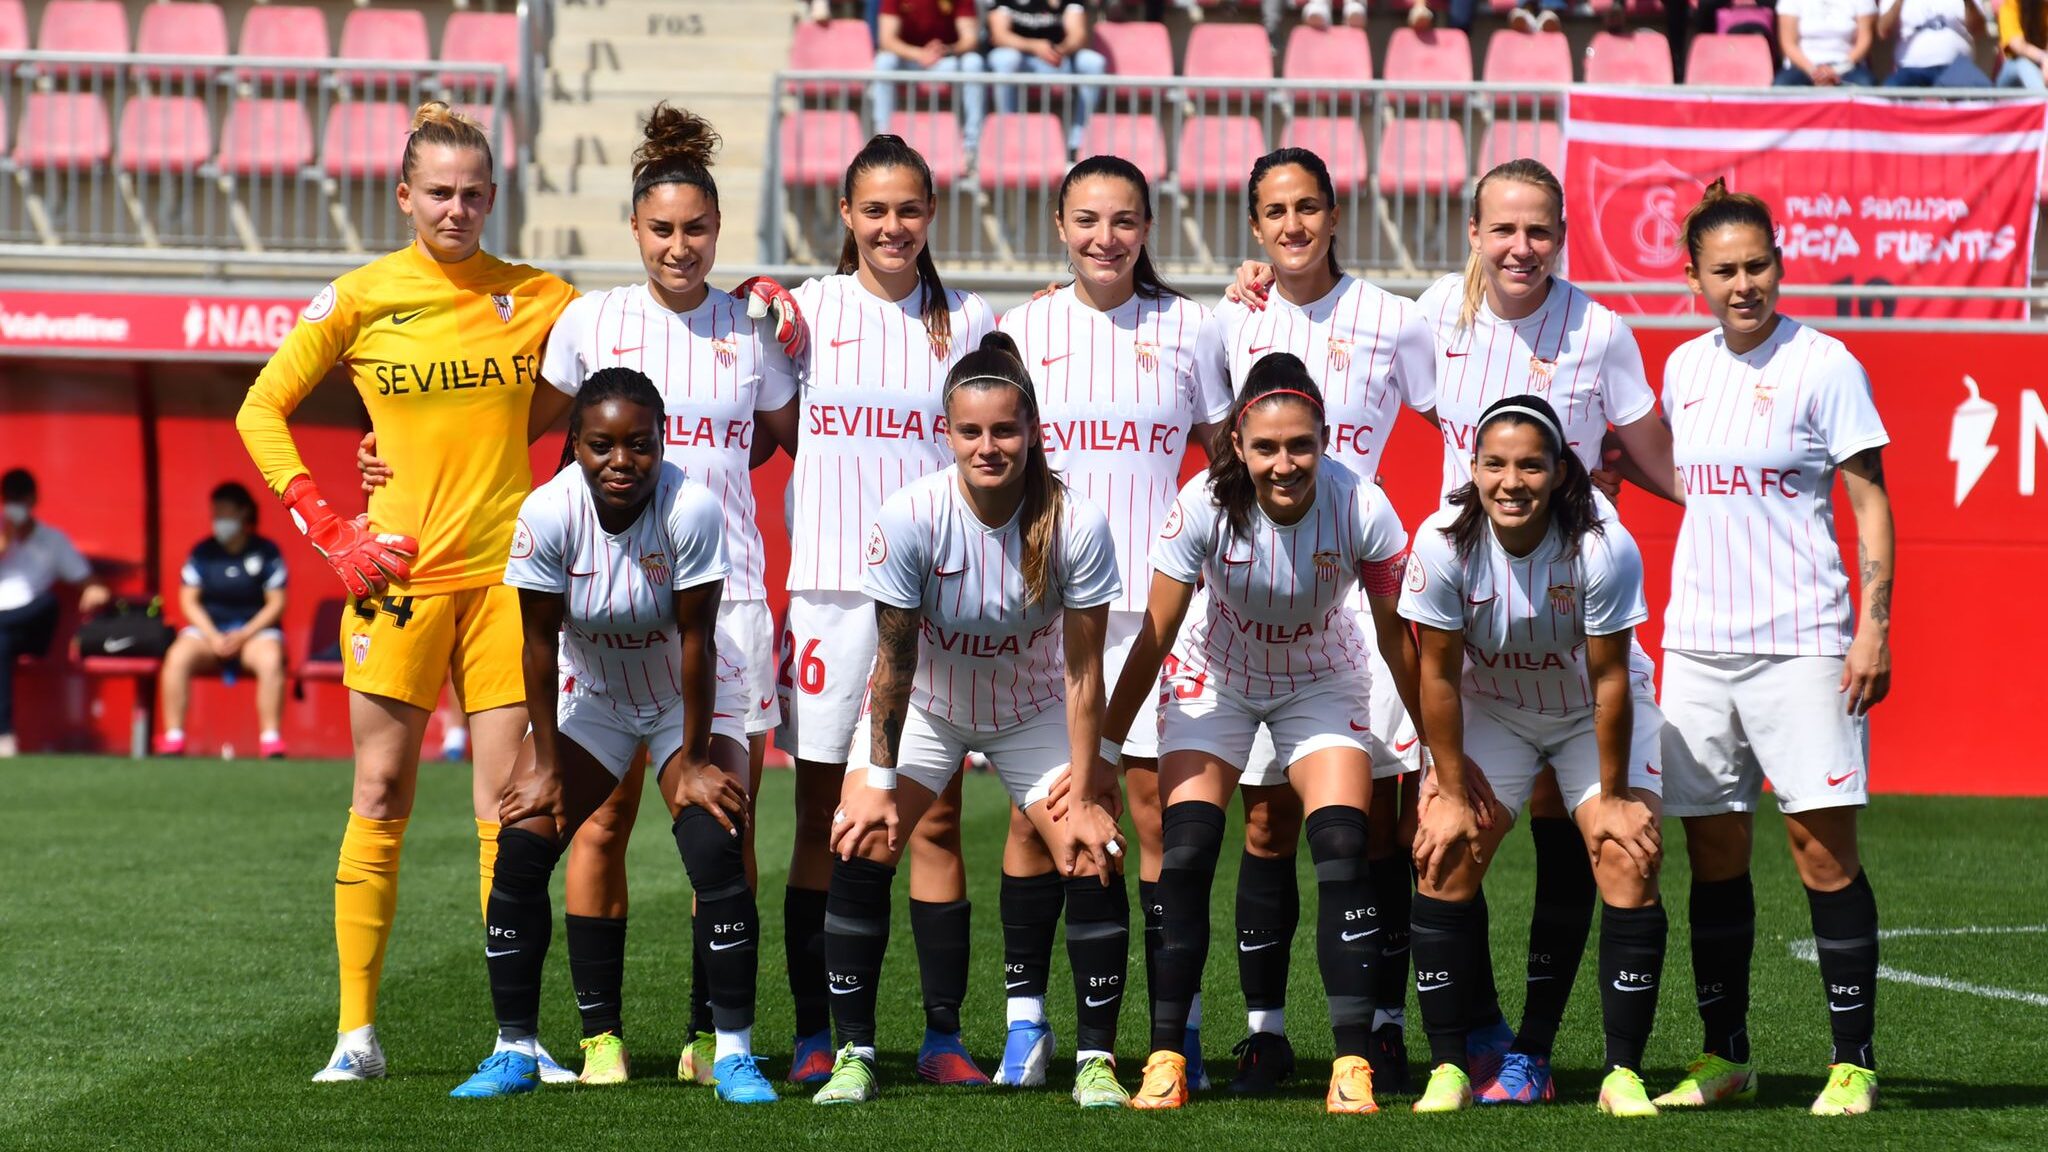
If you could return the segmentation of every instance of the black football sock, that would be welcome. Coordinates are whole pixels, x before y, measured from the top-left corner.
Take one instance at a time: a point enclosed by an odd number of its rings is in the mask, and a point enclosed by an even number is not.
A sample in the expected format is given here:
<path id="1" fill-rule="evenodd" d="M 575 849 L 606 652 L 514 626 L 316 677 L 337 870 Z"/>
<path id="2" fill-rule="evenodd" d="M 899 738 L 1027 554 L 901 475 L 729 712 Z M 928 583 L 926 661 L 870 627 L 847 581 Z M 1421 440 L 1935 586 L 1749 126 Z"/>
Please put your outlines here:
<path id="1" fill-rule="evenodd" d="M 1874 1071 L 1874 1011 L 1878 965 L 1878 914 L 1873 891 L 1865 871 L 1861 871 L 1846 888 L 1833 892 L 1807 891 L 1823 986 L 1828 1000 L 1833 1041 L 1833 1063 L 1848 1063 Z"/>
<path id="2" fill-rule="evenodd" d="M 1404 1027 L 1410 945 L 1410 925 L 1414 892 L 1412 862 L 1400 855 L 1368 861 L 1368 869 L 1379 914 L 1380 950 L 1374 969 L 1375 1022 L 1384 1017 L 1395 1025 Z"/>
<path id="3" fill-rule="evenodd" d="M 560 847 L 535 833 L 513 828 L 500 831 L 496 864 L 486 908 L 486 958 L 493 1002 L 501 1040 L 523 1040 L 537 1035 L 542 973 L 552 931 L 552 911 L 547 885 L 561 852 Z"/>
<path id="4" fill-rule="evenodd" d="M 1661 903 L 1642 908 L 1621 908 L 1602 904 L 1598 965 L 1607 1065 L 1639 1071 L 1643 1054 L 1654 1020 L 1666 945 L 1667 919 Z"/>
<path id="5" fill-rule="evenodd" d="M 1168 806 L 1163 815 L 1162 873 L 1159 883 L 1163 907 L 1161 945 L 1158 956 L 1159 985 L 1155 998 L 1152 1028 L 1152 1050 L 1182 1050 L 1192 999 L 1199 990 L 1209 945 L 1209 908 L 1225 819 L 1222 808 L 1205 802 L 1185 801 Z"/>
<path id="6" fill-rule="evenodd" d="M 926 1029 L 950 1035 L 960 1032 L 960 1010 L 967 992 L 971 935 L 971 905 L 969 901 L 931 902 L 912 900 L 909 905 L 913 939 L 920 969 Z"/>
<path id="7" fill-rule="evenodd" d="M 1756 930 L 1754 892 L 1749 872 L 1718 882 L 1693 881 L 1690 890 L 1690 948 L 1696 988 L 1696 1001 L 1704 1032 L 1703 1051 L 1738 1064 L 1750 1062 L 1750 1050 L 1746 1024 L 1750 995 L 1750 977 Z"/>
<path id="8" fill-rule="evenodd" d="M 831 1022 L 824 955 L 824 924 L 829 895 L 824 891 L 787 886 L 785 890 L 784 913 L 786 976 L 794 1004 L 796 1033 L 800 1038 L 828 1030 Z"/>
<path id="9" fill-rule="evenodd" d="M 1466 960 L 1475 975 L 1473 986 L 1465 994 L 1468 1028 L 1477 1029 L 1491 1026 L 1503 1021 L 1490 945 L 1490 912 L 1483 884 L 1472 902 L 1476 919 L 1475 927 L 1468 940 L 1474 954 Z"/>
<path id="10" fill-rule="evenodd" d="M 1466 1041 L 1474 1009 L 1469 1002 L 1473 993 L 1482 990 L 1482 976 L 1475 961 L 1487 955 L 1483 907 L 1478 900 L 1457 902 L 1440 900 L 1418 893 L 1413 900 L 1411 939 L 1418 1005 L 1429 1037 L 1433 1065 L 1450 1064 L 1461 1069 L 1467 1068 Z"/>
<path id="11" fill-rule="evenodd" d="M 565 932 L 572 982 L 585 1039 L 607 1032 L 622 1036 L 622 991 L 627 923 L 627 918 L 587 917 L 565 914 Z"/>
<path id="12" fill-rule="evenodd" d="M 1076 994 L 1076 1051 L 1113 1053 L 1128 961 L 1129 914 L 1128 897 L 1120 876 L 1105 885 L 1098 877 L 1076 877 L 1066 882 L 1066 926 L 1067 948 Z"/>
<path id="13" fill-rule="evenodd" d="M 1242 855 L 1235 896 L 1237 939 L 1237 962 L 1247 1013 L 1277 1013 L 1284 1010 L 1289 978 L 1292 942 L 1298 926 L 1300 907 L 1295 857 L 1265 858 L 1246 852 Z"/>
<path id="14" fill-rule="evenodd" d="M 693 805 L 683 808 L 673 825 L 673 833 L 696 895 L 697 908 L 693 930 L 703 940 L 702 955 L 712 1028 L 723 1033 L 751 1030 L 755 1016 L 758 963 L 759 918 L 755 897 L 746 879 L 742 838 L 730 833 L 706 809 Z"/>
<path id="15" fill-rule="evenodd" d="M 1143 919 L 1143 946 L 1148 1006 L 1148 1027 L 1156 1027 L 1158 1007 L 1158 984 L 1157 956 L 1163 936 L 1163 906 L 1157 881 L 1146 881 L 1141 879 L 1138 884 L 1140 909 Z"/>
<path id="16" fill-rule="evenodd" d="M 1003 925 L 1005 991 L 1008 998 L 1038 998 L 1041 1002 L 1046 995 L 1053 948 L 1065 899 L 1065 885 L 1055 871 L 1033 876 L 1015 876 L 1005 873 L 1000 880 L 1000 913 Z"/>
<path id="17" fill-rule="evenodd" d="M 888 943 L 891 905 L 890 893 L 896 869 L 869 860 L 834 861 L 824 924 L 825 953 L 831 1012 L 839 1044 L 870 1048 L 875 1045 L 877 985 Z"/>
<path id="18" fill-rule="evenodd" d="M 1585 952 L 1598 893 L 1586 848 L 1578 828 L 1569 818 L 1536 818 L 1530 824 L 1536 850 L 1535 891 L 1526 962 L 1525 1007 L 1513 1050 L 1548 1057 Z"/>
<path id="19" fill-rule="evenodd" d="M 690 998 L 689 1028 L 692 1034 L 709 1034 L 714 1028 L 710 1006 L 710 996 L 706 972 L 710 924 L 699 901 L 697 907 L 692 908 L 692 945 L 689 992 Z"/>
<path id="20" fill-rule="evenodd" d="M 1355 808 L 1327 805 L 1307 815 L 1306 831 L 1318 884 L 1317 953 L 1338 1057 L 1367 1056 L 1374 1017 L 1373 974 L 1380 949 L 1380 919 L 1365 858 L 1369 835 L 1365 812 Z"/>

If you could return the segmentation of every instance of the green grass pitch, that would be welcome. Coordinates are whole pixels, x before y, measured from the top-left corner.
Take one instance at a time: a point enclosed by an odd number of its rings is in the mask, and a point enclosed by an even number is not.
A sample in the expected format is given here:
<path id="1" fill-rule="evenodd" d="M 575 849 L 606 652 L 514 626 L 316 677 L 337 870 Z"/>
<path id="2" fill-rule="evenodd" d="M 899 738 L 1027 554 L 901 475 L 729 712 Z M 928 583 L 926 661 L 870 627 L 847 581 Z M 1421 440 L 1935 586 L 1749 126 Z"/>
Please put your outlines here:
<path id="1" fill-rule="evenodd" d="M 1757 882 L 1760 911 L 1752 1030 L 1763 1089 L 1758 1107 L 1624 1124 L 1597 1114 L 1598 999 L 1583 972 L 1557 1049 L 1558 1104 L 1424 1119 L 1391 1098 L 1381 1116 L 1332 1119 L 1320 1111 L 1328 1048 L 1310 933 L 1296 939 L 1290 1021 L 1304 1074 L 1286 1097 L 1249 1101 L 1207 1094 L 1179 1114 L 1082 1113 L 1058 1090 L 1026 1092 L 922 1088 L 909 1071 L 921 1024 L 902 882 L 883 996 L 883 1098 L 859 1109 L 819 1110 L 793 1089 L 776 1107 L 741 1111 L 672 1079 L 685 1014 L 688 886 L 655 801 L 634 845 L 626 1033 L 638 1080 L 618 1089 L 551 1088 L 513 1101 L 450 1101 L 445 1095 L 488 1050 L 491 1012 L 480 944 L 467 768 L 427 765 L 407 843 L 398 920 L 385 975 L 380 1025 L 393 1073 L 386 1083 L 318 1087 L 307 1082 L 331 1047 L 335 985 L 329 887 L 350 784 L 345 764 L 27 759 L 0 764 L 8 817 L 0 843 L 0 1148 L 707 1149 L 1410 1149 L 2048 1148 L 2048 931 L 1989 934 L 1956 930 L 2048 925 L 2048 801 L 1882 798 L 1865 818 L 1865 846 L 1886 929 L 1885 964 L 1931 980 L 1883 984 L 1880 1010 L 1881 1112 L 1861 1119 L 1819 1121 L 1804 1114 L 1829 1054 L 1816 969 L 1792 953 L 1808 918 L 1775 815 L 1760 819 Z M 1005 811 L 994 780 L 969 779 L 966 835 L 975 909 L 974 983 L 965 1012 L 970 1048 L 992 1069 L 1003 1032 L 996 884 Z M 780 893 L 788 848 L 790 777 L 771 772 L 765 791 L 761 855 L 765 918 L 758 1041 L 772 1075 L 786 1071 L 791 1021 L 781 964 Z M 1684 935 L 1686 887 L 1682 832 L 1669 823 L 1672 952 L 1646 1071 L 1654 1091 L 1670 1085 L 1698 1044 Z M 1528 837 L 1515 835 L 1489 882 L 1500 984 L 1514 1020 L 1530 887 Z M 1234 963 L 1220 946 L 1208 966 L 1206 1051 L 1219 1070 L 1242 1029 Z M 578 1032 L 558 930 L 542 1030 L 556 1054 L 573 1061 Z M 1120 1052 L 1124 1079 L 1133 1084 L 1146 1053 L 1141 968 L 1136 939 Z M 1059 954 L 1049 1003 L 1067 1055 L 1071 1055 L 1071 992 Z M 1228 943 L 1234 851 L 1217 883 L 1217 941 Z"/>

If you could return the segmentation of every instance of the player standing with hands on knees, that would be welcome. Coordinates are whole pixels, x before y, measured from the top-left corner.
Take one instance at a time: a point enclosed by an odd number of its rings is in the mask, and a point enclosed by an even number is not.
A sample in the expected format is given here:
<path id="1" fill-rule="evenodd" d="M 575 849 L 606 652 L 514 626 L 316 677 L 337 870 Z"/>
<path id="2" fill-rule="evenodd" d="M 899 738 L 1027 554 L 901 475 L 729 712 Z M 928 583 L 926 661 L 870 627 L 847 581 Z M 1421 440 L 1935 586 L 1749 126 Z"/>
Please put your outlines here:
<path id="1" fill-rule="evenodd" d="M 1750 869 L 1755 809 L 1768 779 L 1784 817 L 1795 867 L 1805 888 L 1833 1039 L 1832 1067 L 1811 1111 L 1824 1116 L 1868 1112 L 1878 1094 L 1873 1045 L 1878 954 L 1877 903 L 1858 850 L 1857 811 L 1869 801 L 1868 712 L 1889 694 L 1894 530 L 1881 453 L 1888 439 L 1863 368 L 1839 341 L 1775 311 L 1784 267 L 1771 214 L 1763 201 L 1713 183 L 1685 220 L 1688 283 L 1707 303 L 1719 327 L 1678 348 L 1667 363 L 1664 399 L 1687 492 L 1663 633 L 1666 811 L 1683 818 L 1692 873 L 1690 928 L 1705 1051 L 1658 1106 L 1697 1107 L 1754 1099 L 1757 1085 L 1746 1028 L 1756 916 Z M 1857 526 L 1860 610 L 1853 610 L 1830 498 L 1838 471 Z"/>
<path id="2" fill-rule="evenodd" d="M 1435 1066 L 1415 1112 L 1449 1112 L 1473 1106 L 1467 1038 L 1474 1025 L 1499 1019 L 1480 884 L 1543 764 L 1549 764 L 1590 851 L 1603 903 L 1598 964 L 1609 1069 L 1598 1100 L 1603 1113 L 1625 1116 L 1655 1115 L 1638 1073 L 1654 1015 L 1665 948 L 1666 918 L 1659 899 L 1658 744 L 1662 722 L 1651 696 L 1654 671 L 1632 646 L 1632 629 L 1647 619 L 1640 555 L 1624 528 L 1600 517 L 1589 475 L 1549 403 L 1524 394 L 1491 403 L 1476 425 L 1471 479 L 1417 530 L 1400 601 L 1401 614 L 1418 624 L 1422 724 L 1438 787 L 1422 803 L 1414 851 L 1419 877 L 1412 931 L 1417 990 Z M 1484 774 L 1503 810 L 1485 827 L 1466 795 L 1473 774 Z"/>
<path id="3" fill-rule="evenodd" d="M 1103 640 L 1108 607 L 1121 593 L 1113 535 L 1102 512 L 1068 492 L 1047 462 L 1033 388 L 1010 338 L 997 332 L 949 371 L 943 401 L 954 466 L 908 484 L 884 501 L 864 547 L 865 589 L 874 602 L 878 647 L 855 747 L 862 757 L 847 770 L 831 838 L 834 862 L 825 931 L 832 1009 L 840 1046 L 831 1077 L 814 1099 L 821 1105 L 855 1104 L 876 1095 L 876 1001 L 889 927 L 892 882 L 905 834 L 952 781 L 969 751 L 986 756 L 1066 877 L 1066 923 L 1077 1001 L 1076 1102 L 1085 1107 L 1120 1107 L 1128 1096 L 1114 1076 L 1113 1052 L 1127 960 L 1129 912 L 1117 858 L 1123 852 L 1114 803 L 1114 757 L 1101 737 Z M 1071 765 L 1074 787 L 1064 819 L 1052 820 L 1045 797 Z"/>
<path id="4" fill-rule="evenodd" d="M 518 507 L 532 485 L 526 445 L 564 411 L 570 398 L 541 384 L 541 350 L 552 326 L 575 293 L 564 281 L 539 269 L 506 263 L 481 250 L 483 227 L 496 197 L 490 141 L 477 125 L 438 101 L 421 105 L 402 154 L 396 199 L 416 231 L 413 244 L 337 279 L 316 297 L 253 384 L 235 422 L 263 477 L 351 594 L 340 635 L 355 760 L 350 814 L 334 882 L 336 940 L 340 966 L 340 1036 L 319 1082 L 380 1079 L 387 1068 L 374 1028 L 377 993 L 396 904 L 400 850 L 412 808 L 421 741 L 445 682 L 450 681 L 469 719 L 474 745 L 473 801 L 479 846 L 480 904 L 488 899 L 498 839 L 497 805 L 526 729 L 517 598 L 501 581 Z M 287 424 L 291 414 L 338 363 L 344 367 L 365 404 L 394 477 L 371 497 L 369 513 L 346 520 L 326 502 L 300 457 Z M 542 1072 L 552 1079 L 575 1079 L 541 1050 Z"/>

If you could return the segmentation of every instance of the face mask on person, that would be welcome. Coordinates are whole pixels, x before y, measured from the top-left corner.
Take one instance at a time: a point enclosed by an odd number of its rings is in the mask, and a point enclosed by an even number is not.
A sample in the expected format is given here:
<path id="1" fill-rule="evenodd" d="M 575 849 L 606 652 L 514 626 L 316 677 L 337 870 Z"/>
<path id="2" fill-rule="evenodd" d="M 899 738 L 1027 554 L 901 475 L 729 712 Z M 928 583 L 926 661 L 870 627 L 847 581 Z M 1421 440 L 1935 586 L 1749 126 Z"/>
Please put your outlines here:
<path id="1" fill-rule="evenodd" d="M 9 502 L 0 508 L 0 515 L 4 515 L 7 524 L 14 527 L 21 527 L 29 522 L 31 515 L 31 506 L 25 503 Z"/>
<path id="2" fill-rule="evenodd" d="M 220 518 L 214 520 L 212 526 L 213 535 L 219 543 L 225 545 L 234 539 L 242 530 L 242 521 L 238 518 Z"/>

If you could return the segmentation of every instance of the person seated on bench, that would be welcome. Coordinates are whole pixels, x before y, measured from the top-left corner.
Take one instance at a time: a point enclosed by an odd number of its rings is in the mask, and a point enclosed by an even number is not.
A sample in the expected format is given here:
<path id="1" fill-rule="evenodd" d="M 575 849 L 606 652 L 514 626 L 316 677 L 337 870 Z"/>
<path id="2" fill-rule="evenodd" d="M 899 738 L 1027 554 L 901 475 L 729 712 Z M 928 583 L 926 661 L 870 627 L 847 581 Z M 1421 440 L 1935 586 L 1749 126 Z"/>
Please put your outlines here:
<path id="1" fill-rule="evenodd" d="M 158 755 L 182 755 L 187 744 L 183 728 L 194 674 L 243 671 L 256 678 L 260 756 L 281 759 L 286 753 L 280 730 L 286 679 L 285 639 L 278 625 L 285 609 L 287 572 L 280 550 L 271 540 L 256 534 L 257 506 L 246 486 L 229 480 L 211 491 L 213 534 L 194 546 L 181 571 L 180 606 L 185 624 L 165 655 L 161 683 L 164 730 L 157 743 Z"/>
<path id="2" fill-rule="evenodd" d="M 63 531 L 36 520 L 37 484 L 26 469 L 15 468 L 0 476 L 0 759 L 18 755 L 13 718 L 13 681 L 17 656 L 43 656 L 51 645 L 59 615 L 59 601 L 53 590 L 57 584 L 82 585 L 79 601 L 80 614 L 90 614 L 110 600 L 108 589 L 92 577 L 90 565 Z"/>

